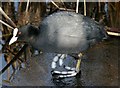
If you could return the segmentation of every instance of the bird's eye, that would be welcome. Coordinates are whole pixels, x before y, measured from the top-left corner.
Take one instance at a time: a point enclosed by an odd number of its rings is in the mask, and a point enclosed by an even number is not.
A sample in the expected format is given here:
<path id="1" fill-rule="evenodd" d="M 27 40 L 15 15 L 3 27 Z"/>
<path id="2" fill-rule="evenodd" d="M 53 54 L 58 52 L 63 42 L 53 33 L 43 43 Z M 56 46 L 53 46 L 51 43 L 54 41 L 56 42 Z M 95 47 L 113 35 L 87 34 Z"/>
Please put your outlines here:
<path id="1" fill-rule="evenodd" d="M 18 32 L 18 35 L 21 35 L 21 32 Z"/>
<path id="2" fill-rule="evenodd" d="M 17 37 L 18 37 L 23 33 L 19 32 L 18 32 L 16 36 Z"/>

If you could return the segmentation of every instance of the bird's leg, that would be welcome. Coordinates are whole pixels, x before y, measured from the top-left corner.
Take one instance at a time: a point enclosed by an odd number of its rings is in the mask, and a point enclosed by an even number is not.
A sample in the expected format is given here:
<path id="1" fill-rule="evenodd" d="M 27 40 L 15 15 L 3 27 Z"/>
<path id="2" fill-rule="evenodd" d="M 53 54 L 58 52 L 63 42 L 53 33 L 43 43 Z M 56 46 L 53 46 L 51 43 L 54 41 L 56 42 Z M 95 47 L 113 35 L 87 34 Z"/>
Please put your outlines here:
<path id="1" fill-rule="evenodd" d="M 77 63 L 75 69 L 74 67 L 64 66 L 65 69 L 71 71 L 78 71 L 79 70 L 81 61 L 82 53 L 78 54 L 73 54 L 69 55 L 71 56 L 76 59 L 74 60 L 77 60 Z"/>
<path id="2" fill-rule="evenodd" d="M 79 73 L 80 69 L 81 61 L 82 53 L 81 53 L 77 56 L 79 57 L 77 61 L 76 68 L 76 72 Z"/>

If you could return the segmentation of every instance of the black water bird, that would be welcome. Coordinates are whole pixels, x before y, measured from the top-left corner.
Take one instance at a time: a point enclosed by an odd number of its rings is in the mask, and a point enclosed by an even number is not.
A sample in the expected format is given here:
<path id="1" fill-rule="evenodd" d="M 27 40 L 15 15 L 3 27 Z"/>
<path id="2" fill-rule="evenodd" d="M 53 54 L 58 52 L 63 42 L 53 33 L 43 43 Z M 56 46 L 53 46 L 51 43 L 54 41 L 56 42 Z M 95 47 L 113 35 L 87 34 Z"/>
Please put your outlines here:
<path id="1" fill-rule="evenodd" d="M 22 26 L 22 27 L 18 29 L 18 33 L 17 33 L 16 37 L 18 37 L 18 40 L 23 40 L 27 42 L 29 44 L 34 48 L 38 50 L 42 50 L 44 52 L 56 53 L 65 54 L 78 54 L 86 50 L 91 46 L 107 38 L 107 34 L 103 26 L 102 26 L 98 23 L 91 19 L 80 14 L 77 14 L 73 12 L 69 12 L 64 11 L 60 12 L 54 13 L 45 18 L 40 24 L 38 28 L 33 26 L 34 25 L 28 25 Z M 78 69 L 79 69 L 80 64 L 80 60 L 79 58 L 77 65 L 76 64 L 76 69 Z M 80 58 L 80 55 L 79 56 Z M 79 70 L 78 71 L 76 70 L 78 72 Z"/>

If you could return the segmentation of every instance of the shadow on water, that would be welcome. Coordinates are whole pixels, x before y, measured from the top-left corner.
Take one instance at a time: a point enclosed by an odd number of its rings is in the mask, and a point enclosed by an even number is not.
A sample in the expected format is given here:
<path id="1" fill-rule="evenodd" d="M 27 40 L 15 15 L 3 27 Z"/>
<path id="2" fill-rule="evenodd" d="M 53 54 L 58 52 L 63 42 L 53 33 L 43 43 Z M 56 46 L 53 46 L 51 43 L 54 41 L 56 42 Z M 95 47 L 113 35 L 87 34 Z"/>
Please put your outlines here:
<path id="1" fill-rule="evenodd" d="M 17 72 L 12 81 L 12 85 L 17 86 L 57 86 L 55 87 L 63 86 L 61 87 L 70 86 L 108 86 L 118 86 L 118 58 L 119 60 L 118 53 L 118 49 L 120 49 L 120 47 L 118 46 L 120 43 L 118 38 L 111 38 L 110 41 L 106 41 L 99 44 L 93 47 L 87 51 L 84 55 L 82 59 L 81 69 L 81 73 L 80 73 L 75 77 L 68 78 L 62 79 L 53 79 L 51 73 L 51 64 L 52 60 L 55 55 L 54 53 L 44 53 L 37 56 L 35 56 L 29 59 L 29 61 L 27 61 L 26 68 L 22 68 L 21 70 Z M 70 57 L 68 57 L 65 62 L 65 64 L 66 64 L 70 62 L 74 62 L 75 60 Z"/>

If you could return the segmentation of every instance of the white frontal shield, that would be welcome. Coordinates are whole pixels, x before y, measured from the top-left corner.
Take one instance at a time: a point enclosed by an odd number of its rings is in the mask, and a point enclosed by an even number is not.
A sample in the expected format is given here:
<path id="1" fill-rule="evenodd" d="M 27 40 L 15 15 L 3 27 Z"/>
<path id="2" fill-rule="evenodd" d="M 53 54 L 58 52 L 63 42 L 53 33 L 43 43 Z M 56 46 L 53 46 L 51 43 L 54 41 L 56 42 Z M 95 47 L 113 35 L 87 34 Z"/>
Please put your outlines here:
<path id="1" fill-rule="evenodd" d="M 16 36 L 18 32 L 18 28 L 15 28 L 13 32 L 13 36 L 10 41 L 9 44 L 10 45 L 16 41 L 17 41 L 18 37 L 16 37 Z"/>

